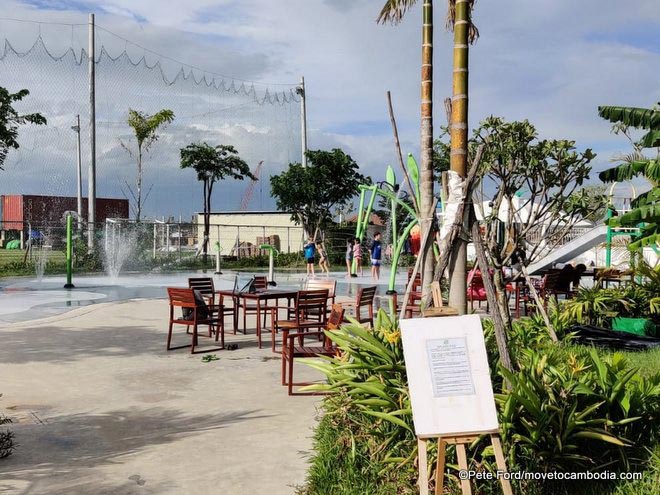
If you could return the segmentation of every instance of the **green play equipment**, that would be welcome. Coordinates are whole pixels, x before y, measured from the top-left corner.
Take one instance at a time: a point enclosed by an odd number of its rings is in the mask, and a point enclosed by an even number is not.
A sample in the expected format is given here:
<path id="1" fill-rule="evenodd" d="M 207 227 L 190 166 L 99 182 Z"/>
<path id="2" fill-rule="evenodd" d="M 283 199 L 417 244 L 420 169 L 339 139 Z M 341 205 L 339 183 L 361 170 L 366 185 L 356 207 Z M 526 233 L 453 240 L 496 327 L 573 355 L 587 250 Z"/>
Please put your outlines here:
<path id="1" fill-rule="evenodd" d="M 258 247 L 260 249 L 269 251 L 269 267 L 268 284 L 272 286 L 276 286 L 278 284 L 274 280 L 274 257 L 279 254 L 277 250 L 270 244 L 262 244 Z"/>
<path id="2" fill-rule="evenodd" d="M 69 289 L 74 288 L 72 281 L 72 262 L 73 250 L 72 245 L 73 217 L 70 213 L 66 217 L 66 269 L 67 281 L 63 288 Z"/>
<path id="3" fill-rule="evenodd" d="M 10 241 L 6 244 L 6 249 L 9 250 L 16 250 L 20 249 L 20 241 L 19 239 L 15 239 Z"/>
<path id="4" fill-rule="evenodd" d="M 388 166 L 386 176 L 386 180 L 369 186 L 364 185 L 360 186 L 360 196 L 355 237 L 362 242 L 366 234 L 370 217 L 376 197 L 379 196 L 390 202 L 390 213 L 392 244 L 392 266 L 389 281 L 387 294 L 395 294 L 395 282 L 397 267 L 405 242 L 414 226 L 418 224 L 419 220 L 415 211 L 404 200 L 407 194 L 400 190 L 400 185 L 396 183 L 396 176 L 392 167 Z M 409 153 L 407 163 L 408 174 L 412 180 L 413 193 L 419 202 L 419 169 L 413 156 Z M 400 207 L 407 213 L 405 226 L 398 225 L 397 218 L 397 211 Z M 357 263 L 354 258 L 352 265 L 352 276 L 357 276 Z"/>

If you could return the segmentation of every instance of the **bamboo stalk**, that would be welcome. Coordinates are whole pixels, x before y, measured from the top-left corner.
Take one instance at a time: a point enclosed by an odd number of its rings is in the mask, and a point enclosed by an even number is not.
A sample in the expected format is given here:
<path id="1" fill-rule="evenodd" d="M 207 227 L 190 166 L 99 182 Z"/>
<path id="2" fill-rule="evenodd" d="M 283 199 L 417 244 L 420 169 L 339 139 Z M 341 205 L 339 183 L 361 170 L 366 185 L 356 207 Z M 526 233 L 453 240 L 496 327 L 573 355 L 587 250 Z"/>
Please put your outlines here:
<path id="1" fill-rule="evenodd" d="M 413 202 L 414 208 L 418 215 L 421 213 L 416 199 L 416 195 L 414 190 L 406 167 L 404 163 L 401 149 L 397 126 L 393 110 L 390 91 L 388 90 L 386 94 L 387 96 L 389 114 L 392 126 L 396 150 L 399 163 L 402 171 Z"/>

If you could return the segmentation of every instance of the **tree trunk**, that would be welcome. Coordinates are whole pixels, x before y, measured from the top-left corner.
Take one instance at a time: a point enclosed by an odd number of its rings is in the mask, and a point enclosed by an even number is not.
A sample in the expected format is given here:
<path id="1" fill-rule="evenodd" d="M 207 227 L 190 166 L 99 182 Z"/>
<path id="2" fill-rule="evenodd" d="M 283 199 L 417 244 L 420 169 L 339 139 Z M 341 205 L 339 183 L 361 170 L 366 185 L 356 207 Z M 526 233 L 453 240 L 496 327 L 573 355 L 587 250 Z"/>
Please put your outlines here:
<path id="1" fill-rule="evenodd" d="M 423 7 L 422 49 L 421 88 L 421 132 L 420 203 L 421 218 L 420 225 L 422 232 L 428 231 L 435 213 L 433 206 L 434 200 L 434 183 L 432 157 L 433 149 L 433 66 L 432 62 L 433 56 L 433 15 L 432 0 L 424 0 Z M 423 295 L 430 292 L 430 285 L 433 279 L 434 260 L 433 256 L 432 243 L 428 243 L 428 247 L 419 255 L 423 257 L 422 288 Z"/>
<path id="2" fill-rule="evenodd" d="M 208 258 L 208 250 L 210 227 L 210 217 L 211 199 L 212 189 L 213 185 L 207 181 L 204 186 L 204 221 L 203 254 L 203 261 L 205 265 Z"/>
<path id="3" fill-rule="evenodd" d="M 512 370 L 512 364 L 508 349 L 507 339 L 506 335 L 510 325 L 502 317 L 502 313 L 498 311 L 499 305 L 499 299 L 497 298 L 495 286 L 488 272 L 489 265 L 481 236 L 478 222 L 472 219 L 472 238 L 477 258 L 477 263 L 481 270 L 488 302 L 493 310 L 491 314 L 493 321 L 496 341 L 501 364 L 508 370 Z M 508 382 L 504 384 L 509 388 Z"/>
<path id="4" fill-rule="evenodd" d="M 142 152 L 141 148 L 138 148 L 137 170 L 136 197 L 137 204 L 136 209 L 136 222 L 139 223 L 141 219 L 141 200 L 142 178 Z"/>
<path id="5" fill-rule="evenodd" d="M 468 0 L 455 0 L 455 7 L 453 64 L 453 81 L 451 107 L 450 138 L 450 168 L 462 177 L 466 176 L 467 161 L 468 107 L 468 69 L 469 13 L 470 5 Z M 467 242 L 459 238 L 452 254 L 450 273 L 449 305 L 458 309 L 460 314 L 464 314 L 467 308 L 466 285 Z"/>

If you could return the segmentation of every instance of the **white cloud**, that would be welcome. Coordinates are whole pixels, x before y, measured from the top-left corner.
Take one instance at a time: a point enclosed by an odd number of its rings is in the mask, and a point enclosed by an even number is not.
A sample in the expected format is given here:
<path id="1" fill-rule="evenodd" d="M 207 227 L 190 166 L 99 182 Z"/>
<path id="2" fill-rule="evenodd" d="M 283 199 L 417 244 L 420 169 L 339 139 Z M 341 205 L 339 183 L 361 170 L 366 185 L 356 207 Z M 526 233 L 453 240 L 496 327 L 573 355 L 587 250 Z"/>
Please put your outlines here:
<path id="1" fill-rule="evenodd" d="M 374 21 L 383 2 L 338 0 L 270 2 L 263 0 L 192 0 L 181 2 L 142 1 L 108 0 L 90 3 L 98 5 L 97 24 L 138 43 L 207 70 L 252 80 L 294 83 L 304 74 L 308 91 L 309 144 L 313 148 L 344 147 L 374 179 L 384 174 L 384 166 L 395 161 L 384 92 L 391 89 L 404 151 L 418 152 L 420 29 L 420 7 L 415 5 L 399 27 L 379 26 Z M 611 155 L 628 147 L 625 139 L 609 134 L 609 124 L 597 117 L 596 106 L 603 104 L 647 106 L 660 99 L 660 15 L 656 0 L 633 0 L 626 2 L 552 0 L 477 2 L 474 17 L 482 36 L 471 49 L 470 84 L 470 121 L 473 126 L 490 113 L 512 119 L 529 118 L 543 137 L 576 139 L 578 148 L 592 147 L 598 152 L 597 167 L 604 168 Z M 446 122 L 442 100 L 451 90 L 451 34 L 444 30 L 444 3 L 436 4 L 435 68 L 436 126 Z M 51 11 L 12 1 L 0 0 L 3 10 L 17 17 L 69 22 L 87 22 L 83 12 L 61 10 Z M 33 41 L 37 27 L 0 21 L 0 25 L 9 38 L 25 45 Z M 72 39 L 58 34 L 59 30 L 43 25 L 42 34 L 64 49 Z M 108 144 L 109 156 L 132 174 L 124 156 Z M 99 40 L 121 51 L 124 43 L 99 31 Z M 162 190 L 171 190 L 179 177 L 173 169 L 159 179 L 173 181 Z M 8 185 L 21 188 L 26 182 L 11 179 L 0 186 L 4 193 Z M 84 29 L 74 35 L 74 45 L 86 45 Z M 140 49 L 127 46 L 132 56 L 142 56 Z M 176 152 L 176 143 L 170 149 L 164 145 L 159 153 Z M 191 130 L 181 138 L 185 140 L 200 136 Z M 198 132 L 207 132 L 208 123 L 198 123 Z M 245 187 L 230 188 L 237 198 Z M 164 61 L 165 68 L 174 71 L 177 65 Z M 265 126 L 264 122 L 252 122 L 255 129 Z M 168 205 L 153 203 L 156 211 Z"/>

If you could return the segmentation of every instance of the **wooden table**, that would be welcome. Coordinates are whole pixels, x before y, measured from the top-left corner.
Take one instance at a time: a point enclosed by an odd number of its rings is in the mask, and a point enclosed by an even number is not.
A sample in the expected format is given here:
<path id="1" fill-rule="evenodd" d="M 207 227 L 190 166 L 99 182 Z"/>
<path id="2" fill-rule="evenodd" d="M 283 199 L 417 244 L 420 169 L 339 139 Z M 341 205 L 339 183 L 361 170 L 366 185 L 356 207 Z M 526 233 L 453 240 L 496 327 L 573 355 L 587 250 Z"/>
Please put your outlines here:
<path id="1" fill-rule="evenodd" d="M 261 340 L 261 336 L 262 326 L 261 321 L 262 309 L 267 309 L 267 304 L 262 307 L 262 303 L 266 303 L 271 300 L 275 301 L 286 298 L 289 302 L 296 297 L 298 290 L 267 289 L 253 293 L 245 292 L 235 292 L 230 290 L 218 291 L 219 294 L 233 298 L 235 305 L 240 298 L 243 301 L 242 306 L 245 308 L 246 301 L 254 301 L 256 306 L 256 330 L 258 341 L 258 347 L 262 349 Z"/>

